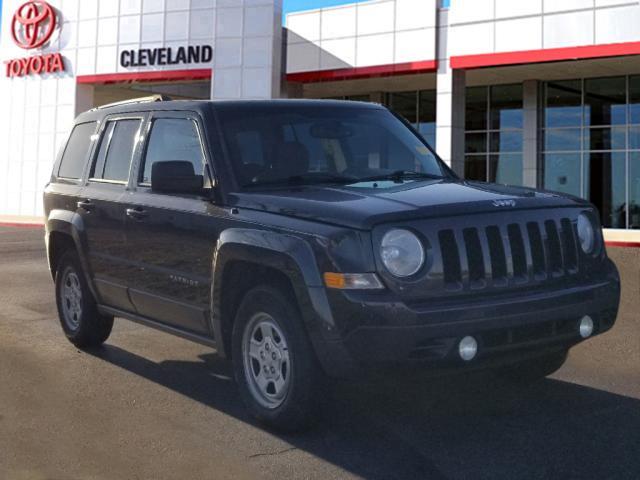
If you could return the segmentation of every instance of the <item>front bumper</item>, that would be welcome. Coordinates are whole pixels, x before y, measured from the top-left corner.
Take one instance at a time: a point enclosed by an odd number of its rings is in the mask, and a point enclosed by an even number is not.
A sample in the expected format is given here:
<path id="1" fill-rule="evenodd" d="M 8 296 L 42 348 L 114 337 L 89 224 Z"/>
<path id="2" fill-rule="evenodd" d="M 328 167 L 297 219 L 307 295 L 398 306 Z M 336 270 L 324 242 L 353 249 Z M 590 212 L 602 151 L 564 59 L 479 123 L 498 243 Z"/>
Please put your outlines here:
<path id="1" fill-rule="evenodd" d="M 567 349 L 583 340 L 579 333 L 579 321 L 585 315 L 591 316 L 595 325 L 593 336 L 609 330 L 615 322 L 620 298 L 620 285 L 618 273 L 612 262 L 606 260 L 607 269 L 600 278 L 559 290 L 529 292 L 488 298 L 478 297 L 465 302 L 409 305 L 374 295 L 344 294 L 340 292 L 328 292 L 333 316 L 338 326 L 332 334 L 312 335 L 312 341 L 319 359 L 325 370 L 331 376 L 348 377 L 369 370 L 380 371 L 417 368 L 444 369 L 466 369 L 514 362 L 556 350 Z M 464 362 L 458 354 L 458 344 L 464 336 L 472 336 L 478 341 L 478 353 L 472 361 Z"/>

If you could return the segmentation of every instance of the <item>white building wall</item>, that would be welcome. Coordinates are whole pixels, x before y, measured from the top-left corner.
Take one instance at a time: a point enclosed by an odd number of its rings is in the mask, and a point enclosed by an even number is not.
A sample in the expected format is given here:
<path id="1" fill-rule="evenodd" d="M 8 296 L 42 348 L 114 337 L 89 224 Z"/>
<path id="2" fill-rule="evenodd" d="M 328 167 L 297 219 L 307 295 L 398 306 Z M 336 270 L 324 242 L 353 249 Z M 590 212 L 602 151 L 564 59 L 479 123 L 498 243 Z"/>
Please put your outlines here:
<path id="1" fill-rule="evenodd" d="M 75 115 L 75 81 L 73 77 L 76 61 L 75 39 L 77 28 L 78 3 L 72 9 L 70 0 L 65 0 L 66 9 L 70 14 L 62 19 L 62 28 L 55 33 L 49 46 L 36 53 L 50 53 L 61 51 L 65 57 L 68 73 L 9 79 L 5 77 L 4 66 L 0 76 L 0 103 L 3 107 L 3 114 L 0 119 L 0 213 L 10 215 L 34 216 L 42 214 L 42 190 L 49 178 L 55 154 L 63 143 Z M 15 45 L 11 39 L 10 26 L 13 13 L 23 2 L 19 0 L 3 0 L 2 35 L 0 42 L 0 60 L 28 57 L 29 53 Z M 53 0 L 51 6 L 62 8 L 62 0 Z"/>
<path id="2" fill-rule="evenodd" d="M 286 17 L 287 39 L 287 73 L 293 73 L 418 62 L 436 60 L 436 0 L 376 0 L 343 6 L 313 10 L 290 14 Z"/>
<path id="3" fill-rule="evenodd" d="M 0 126 L 0 214 L 21 215 L 38 215 L 42 212 L 41 191 L 48 178 L 57 151 L 63 143 L 75 114 L 91 103 L 91 87 L 76 88 L 76 76 L 160 70 L 213 68 L 212 99 L 279 97 L 281 89 L 282 30 L 281 23 L 282 0 L 49 0 L 61 15 L 61 25 L 48 46 L 38 53 L 61 52 L 65 59 L 67 72 L 61 74 L 9 79 L 0 74 L 0 101 L 4 108 Z M 455 132 L 460 129 L 460 108 L 455 103 L 465 82 L 463 72 L 452 73 L 448 68 L 449 59 L 456 56 L 583 46 L 640 41 L 640 2 L 634 0 L 454 0 L 448 12 L 448 26 L 439 25 L 437 0 L 373 0 L 355 4 L 296 13 L 287 16 L 287 73 L 294 73 L 398 64 L 438 60 L 438 147 L 453 165 L 456 160 Z M 124 68 L 119 65 L 119 52 L 141 48 L 174 47 L 205 44 L 214 46 L 214 58 L 210 64 Z M 4 0 L 0 61 L 31 55 L 14 45 L 10 37 L 10 22 L 14 12 L 24 0 Z"/>
<path id="4" fill-rule="evenodd" d="M 449 56 L 456 56 L 560 48 L 640 41 L 640 3 L 635 0 L 454 0 L 449 11 Z"/>
<path id="5" fill-rule="evenodd" d="M 214 74 L 212 84 L 212 99 L 260 99 L 280 97 L 282 69 L 282 0 L 218 0 L 215 33 Z"/>
<path id="6" fill-rule="evenodd" d="M 439 37 L 438 48 L 438 67 L 436 75 L 436 142 L 438 153 L 443 160 L 457 173 L 463 176 L 464 170 L 465 112 L 465 98 L 464 93 L 466 86 L 466 76 L 464 71 L 454 70 L 450 67 L 448 55 L 448 18 L 449 12 L 442 9 L 439 13 L 438 32 Z"/>
<path id="7" fill-rule="evenodd" d="M 56 154 L 64 143 L 76 114 L 87 106 L 85 100 L 76 108 L 76 76 L 162 69 L 172 70 L 175 66 L 126 69 L 119 66 L 119 52 L 124 49 L 151 48 L 165 46 L 184 46 L 190 44 L 213 44 L 214 34 L 213 24 L 215 0 L 186 0 L 146 1 L 138 0 L 105 1 L 89 0 L 48 0 L 60 13 L 59 26 L 47 47 L 30 53 L 16 46 L 11 39 L 10 26 L 12 16 L 24 0 L 3 0 L 2 35 L 0 42 L 0 60 L 23 58 L 33 54 L 60 52 L 64 56 L 66 72 L 62 74 L 23 77 L 10 79 L 0 73 L 0 101 L 4 111 L 0 123 L 0 213 L 8 215 L 37 216 L 42 214 L 42 190 L 49 178 Z M 179 66 L 180 69 L 207 68 L 201 64 Z"/>
<path id="8" fill-rule="evenodd" d="M 282 44 L 282 0 L 47 0 L 60 14 L 59 26 L 49 44 L 43 49 L 30 52 L 17 47 L 11 38 L 11 22 L 14 12 L 25 0 L 3 0 L 2 35 L 0 41 L 0 61 L 33 55 L 60 52 L 65 60 L 66 73 L 8 79 L 0 71 L 0 104 L 4 108 L 0 120 L 0 215 L 42 216 L 42 190 L 50 176 L 52 165 L 58 151 L 64 143 L 76 114 L 91 106 L 91 86 L 77 87 L 76 76 L 167 70 L 176 70 L 213 68 L 215 63 L 218 74 L 212 77 L 212 98 L 272 98 L 280 95 Z M 126 68 L 120 66 L 119 57 L 121 51 L 161 47 L 177 47 L 189 45 L 211 45 L 214 49 L 214 59 L 208 64 L 173 65 Z"/>

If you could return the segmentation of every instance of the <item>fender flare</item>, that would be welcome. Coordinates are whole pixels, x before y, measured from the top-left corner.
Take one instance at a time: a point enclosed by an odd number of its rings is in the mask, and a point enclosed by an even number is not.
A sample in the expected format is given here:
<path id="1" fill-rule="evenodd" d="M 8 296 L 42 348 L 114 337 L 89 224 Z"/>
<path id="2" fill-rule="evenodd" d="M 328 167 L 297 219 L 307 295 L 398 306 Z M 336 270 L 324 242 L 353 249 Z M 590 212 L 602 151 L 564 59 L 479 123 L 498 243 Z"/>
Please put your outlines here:
<path id="1" fill-rule="evenodd" d="M 51 262 L 50 235 L 53 233 L 60 233 L 71 237 L 75 245 L 80 261 L 86 281 L 95 299 L 100 299 L 90 274 L 89 262 L 86 254 L 87 248 L 85 225 L 82 217 L 78 213 L 67 210 L 57 209 L 50 212 L 46 222 L 47 256 L 49 262 L 52 278 L 56 274 L 51 268 Z"/>
<path id="2" fill-rule="evenodd" d="M 231 228 L 221 233 L 214 251 L 212 269 L 210 317 L 211 325 L 219 356 L 228 357 L 223 335 L 222 300 L 222 283 L 226 265 L 233 261 L 245 261 L 272 268 L 283 273 L 290 281 L 308 331 L 320 325 L 329 331 L 335 326 L 324 287 L 321 274 L 318 269 L 314 254 L 309 244 L 296 236 L 264 230 L 240 228 Z"/>

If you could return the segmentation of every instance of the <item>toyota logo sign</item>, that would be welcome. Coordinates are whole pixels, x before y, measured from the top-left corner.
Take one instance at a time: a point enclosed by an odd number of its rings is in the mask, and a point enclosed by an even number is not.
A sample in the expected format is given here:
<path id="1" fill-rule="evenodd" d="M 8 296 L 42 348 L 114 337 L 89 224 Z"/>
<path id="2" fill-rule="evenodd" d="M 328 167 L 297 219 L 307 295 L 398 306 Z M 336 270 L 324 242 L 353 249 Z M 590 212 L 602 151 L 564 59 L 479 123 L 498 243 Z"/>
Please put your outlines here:
<path id="1" fill-rule="evenodd" d="M 25 3 L 16 10 L 11 23 L 11 34 L 14 41 L 20 48 L 28 50 L 37 49 L 49 42 L 57 26 L 57 14 L 53 7 L 43 0 L 33 0 Z M 30 55 L 25 58 L 17 58 L 4 61 L 6 76 L 10 78 L 32 75 L 52 74 L 65 71 L 65 65 L 61 53 L 57 52 L 40 55 Z"/>
<path id="2" fill-rule="evenodd" d="M 56 14 L 53 8 L 47 2 L 34 0 L 25 3 L 17 9 L 13 17 L 11 25 L 11 32 L 14 42 L 20 47 L 24 49 L 34 49 L 42 46 L 49 41 L 56 27 Z"/>

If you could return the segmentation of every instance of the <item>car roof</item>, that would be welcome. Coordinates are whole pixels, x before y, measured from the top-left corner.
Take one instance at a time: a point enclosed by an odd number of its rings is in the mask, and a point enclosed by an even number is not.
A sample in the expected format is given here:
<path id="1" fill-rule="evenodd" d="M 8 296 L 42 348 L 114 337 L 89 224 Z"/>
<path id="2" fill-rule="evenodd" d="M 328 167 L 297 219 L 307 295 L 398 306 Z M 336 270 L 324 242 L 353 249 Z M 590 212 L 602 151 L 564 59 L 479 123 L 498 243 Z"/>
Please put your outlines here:
<path id="1" fill-rule="evenodd" d="M 75 124 L 100 120 L 108 115 L 113 115 L 142 112 L 165 111 L 190 111 L 204 115 L 212 110 L 225 111 L 242 109 L 243 110 L 290 107 L 338 108 L 353 107 L 377 109 L 385 108 L 377 104 L 364 102 L 341 100 L 307 99 L 275 99 L 271 100 L 220 100 L 216 101 L 198 100 L 133 101 L 125 103 L 115 104 L 95 108 L 79 115 Z"/>

